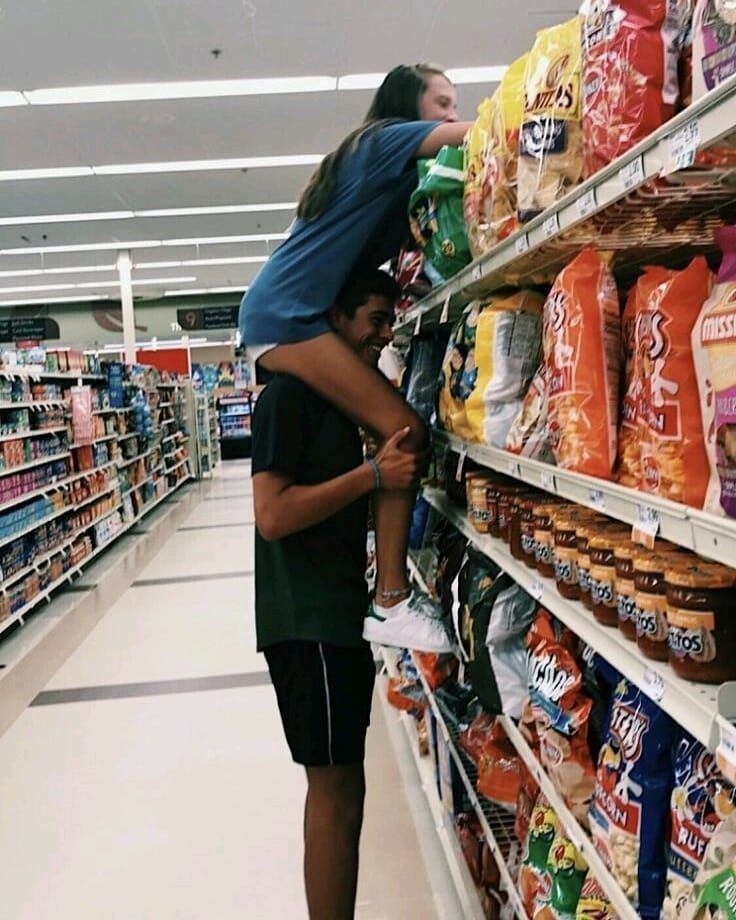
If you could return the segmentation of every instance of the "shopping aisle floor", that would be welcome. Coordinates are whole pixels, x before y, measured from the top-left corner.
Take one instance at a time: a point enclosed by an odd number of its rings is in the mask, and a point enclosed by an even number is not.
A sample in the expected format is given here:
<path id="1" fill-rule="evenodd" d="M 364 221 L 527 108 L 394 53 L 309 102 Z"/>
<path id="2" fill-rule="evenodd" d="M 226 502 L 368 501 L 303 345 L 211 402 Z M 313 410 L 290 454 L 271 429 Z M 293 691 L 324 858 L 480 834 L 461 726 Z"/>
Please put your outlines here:
<path id="1" fill-rule="evenodd" d="M 4 865 L 1 916 L 7 920 L 232 920 L 306 917 L 301 874 L 301 821 L 305 784 L 302 771 L 289 760 L 264 660 L 254 650 L 253 515 L 248 463 L 226 463 L 214 481 L 190 488 L 184 506 L 192 509 L 146 565 L 127 579 L 133 581 L 0 740 L 0 863 Z M 406 750 L 394 752 L 397 736 L 376 700 L 368 754 L 368 797 L 357 917 L 365 920 L 460 917 L 430 824 L 417 817 L 415 781 Z M 76 588 L 96 592 L 104 604 L 105 556 Z M 144 518 L 140 530 L 154 526 Z"/>

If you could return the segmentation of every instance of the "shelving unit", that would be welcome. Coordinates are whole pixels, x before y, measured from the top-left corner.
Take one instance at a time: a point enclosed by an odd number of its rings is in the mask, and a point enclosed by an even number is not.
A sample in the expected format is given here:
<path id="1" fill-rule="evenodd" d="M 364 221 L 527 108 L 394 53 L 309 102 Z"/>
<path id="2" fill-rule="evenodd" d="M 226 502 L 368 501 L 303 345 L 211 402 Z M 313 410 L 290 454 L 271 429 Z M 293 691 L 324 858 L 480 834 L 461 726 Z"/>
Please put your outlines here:
<path id="1" fill-rule="evenodd" d="M 194 399 L 195 407 L 197 462 L 200 478 L 210 478 L 219 460 L 219 441 L 216 410 L 214 397 L 210 394 L 204 393 L 194 393 Z"/>
<path id="2" fill-rule="evenodd" d="M 222 460 L 250 457 L 251 428 L 251 418 L 254 406 L 254 396 L 250 390 L 243 390 L 239 395 L 227 396 L 220 396 L 217 402 L 220 438 L 220 446 Z"/>

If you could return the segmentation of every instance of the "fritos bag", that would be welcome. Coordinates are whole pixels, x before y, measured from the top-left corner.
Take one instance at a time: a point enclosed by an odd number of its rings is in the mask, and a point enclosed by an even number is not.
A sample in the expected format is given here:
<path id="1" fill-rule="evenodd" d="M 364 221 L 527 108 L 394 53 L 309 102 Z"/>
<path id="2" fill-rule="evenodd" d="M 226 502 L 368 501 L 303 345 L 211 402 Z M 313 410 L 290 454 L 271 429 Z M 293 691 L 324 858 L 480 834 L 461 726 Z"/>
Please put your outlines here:
<path id="1" fill-rule="evenodd" d="M 623 486 L 640 489 L 642 479 L 640 437 L 638 409 L 640 403 L 642 383 L 637 363 L 636 332 L 638 318 L 646 306 L 647 301 L 654 288 L 667 280 L 672 274 L 665 269 L 654 265 L 646 268 L 643 274 L 629 293 L 622 317 L 622 333 L 625 367 L 624 394 L 620 419 L 618 453 L 619 457 L 619 481 Z"/>
<path id="2" fill-rule="evenodd" d="M 712 277 L 704 258 L 698 256 L 686 269 L 674 273 L 670 280 L 654 289 L 639 317 L 636 339 L 637 357 L 642 384 L 639 414 L 641 423 L 642 488 L 661 497 L 700 508 L 703 504 L 708 484 L 708 460 L 705 446 L 699 394 L 693 383 L 695 369 L 691 337 L 699 314 L 711 291 Z"/>
<path id="3" fill-rule="evenodd" d="M 715 239 L 724 253 L 715 288 L 704 306 L 693 330 L 692 345 L 700 394 L 706 449 L 710 466 L 710 475 L 705 506 L 710 511 L 736 518 L 736 227 L 724 227 L 715 231 Z"/>
<path id="4" fill-rule="evenodd" d="M 449 340 L 440 378 L 440 390 L 438 404 L 438 417 L 445 430 L 467 440 L 473 439 L 473 432 L 467 420 L 466 402 L 476 386 L 478 373 L 475 355 L 476 334 L 481 308 L 480 303 L 476 302 L 469 306 L 453 330 Z"/>
<path id="5" fill-rule="evenodd" d="M 548 419 L 552 446 L 558 467 L 602 478 L 611 478 L 616 458 L 620 365 L 620 317 L 616 284 L 609 267 L 595 249 L 587 247 L 558 276 L 545 304 L 543 340 L 549 391 Z"/>
<path id="6" fill-rule="evenodd" d="M 538 365 L 541 347 L 543 297 L 533 292 L 522 291 L 505 298 L 494 298 L 484 304 L 477 323 L 475 345 L 476 383 L 465 404 L 467 421 L 473 433 L 472 440 L 502 448 L 513 420 L 518 413 L 524 395 Z"/>
<path id="7" fill-rule="evenodd" d="M 524 112 L 520 138 L 518 173 L 518 208 L 521 221 L 526 222 L 553 204 L 583 178 L 583 156 L 581 114 L 581 17 L 575 17 L 567 22 L 538 32 L 535 44 L 528 58 L 525 71 Z"/>
<path id="8" fill-rule="evenodd" d="M 685 3 L 681 0 L 585 0 L 583 7 L 583 134 L 586 176 L 591 176 L 646 137 L 674 115 L 679 93 L 678 68 L 678 42 Z"/>

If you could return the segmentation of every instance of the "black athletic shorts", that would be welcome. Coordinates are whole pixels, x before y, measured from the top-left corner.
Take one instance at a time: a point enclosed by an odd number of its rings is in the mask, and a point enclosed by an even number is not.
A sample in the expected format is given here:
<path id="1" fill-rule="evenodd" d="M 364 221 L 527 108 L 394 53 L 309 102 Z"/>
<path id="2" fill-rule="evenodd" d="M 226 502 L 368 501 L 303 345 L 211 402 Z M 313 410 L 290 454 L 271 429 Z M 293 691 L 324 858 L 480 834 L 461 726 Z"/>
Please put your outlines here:
<path id="1" fill-rule="evenodd" d="M 264 651 L 275 690 L 287 741 L 294 761 L 305 766 L 349 765 L 364 762 L 366 732 L 370 722 L 371 703 L 376 671 L 370 647 L 367 643 L 362 648 L 346 648 L 328 644 L 293 640 L 267 647 Z"/>

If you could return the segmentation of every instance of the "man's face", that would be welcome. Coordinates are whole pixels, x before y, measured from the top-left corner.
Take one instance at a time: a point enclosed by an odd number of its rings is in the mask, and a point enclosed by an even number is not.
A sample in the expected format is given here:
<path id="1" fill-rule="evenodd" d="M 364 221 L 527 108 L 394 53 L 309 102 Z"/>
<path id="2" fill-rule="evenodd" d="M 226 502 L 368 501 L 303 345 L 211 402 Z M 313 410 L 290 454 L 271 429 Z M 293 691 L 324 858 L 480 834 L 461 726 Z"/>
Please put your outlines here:
<path id="1" fill-rule="evenodd" d="M 381 352 L 393 339 L 394 308 L 391 302 L 379 295 L 371 295 L 365 303 L 357 308 L 354 317 L 350 318 L 339 312 L 333 310 L 332 318 L 334 330 L 346 344 L 355 351 L 363 361 L 373 367 L 377 366 Z"/>

